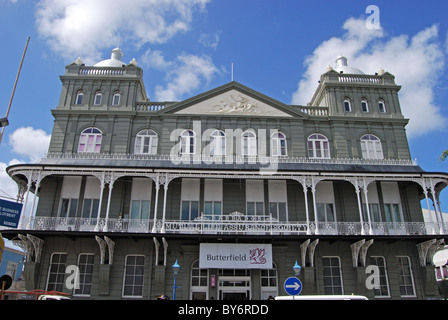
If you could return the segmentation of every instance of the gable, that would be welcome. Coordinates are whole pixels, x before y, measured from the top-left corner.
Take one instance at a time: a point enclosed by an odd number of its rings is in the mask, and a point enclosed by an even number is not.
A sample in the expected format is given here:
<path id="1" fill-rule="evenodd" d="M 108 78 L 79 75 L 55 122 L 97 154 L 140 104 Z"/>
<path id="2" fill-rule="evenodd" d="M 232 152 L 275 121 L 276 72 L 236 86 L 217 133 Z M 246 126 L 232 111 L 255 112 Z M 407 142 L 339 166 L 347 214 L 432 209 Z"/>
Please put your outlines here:
<path id="1" fill-rule="evenodd" d="M 236 83 L 232 83 L 184 101 L 164 110 L 168 113 L 191 115 L 233 115 L 271 117 L 293 117 L 296 112 L 292 110 L 287 110 L 288 106 L 248 88 Z"/>

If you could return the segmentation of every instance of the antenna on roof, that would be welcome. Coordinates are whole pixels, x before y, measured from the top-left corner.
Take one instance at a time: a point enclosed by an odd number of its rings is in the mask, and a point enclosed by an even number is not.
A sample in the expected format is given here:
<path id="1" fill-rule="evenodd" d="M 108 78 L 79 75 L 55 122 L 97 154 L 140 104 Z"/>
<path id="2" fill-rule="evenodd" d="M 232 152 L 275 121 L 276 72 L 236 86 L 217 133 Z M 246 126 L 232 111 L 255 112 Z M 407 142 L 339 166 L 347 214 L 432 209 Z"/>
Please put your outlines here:
<path id="1" fill-rule="evenodd" d="M 234 77 L 233 72 L 234 62 L 232 62 L 231 65 L 231 81 L 233 82 L 234 81 Z"/>

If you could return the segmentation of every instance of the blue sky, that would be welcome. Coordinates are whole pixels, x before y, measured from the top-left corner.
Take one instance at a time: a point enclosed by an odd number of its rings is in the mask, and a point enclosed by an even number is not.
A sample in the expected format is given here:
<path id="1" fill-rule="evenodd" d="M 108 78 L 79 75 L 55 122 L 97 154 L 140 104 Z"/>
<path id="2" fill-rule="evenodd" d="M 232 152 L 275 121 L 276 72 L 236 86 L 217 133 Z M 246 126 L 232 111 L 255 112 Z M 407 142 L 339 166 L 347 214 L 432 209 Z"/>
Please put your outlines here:
<path id="1" fill-rule="evenodd" d="M 7 165 L 19 162 L 33 162 L 45 154 L 53 124 L 53 119 L 50 112 L 58 103 L 61 86 L 59 78 L 65 71 L 64 67 L 81 57 L 88 66 L 110 57 L 110 50 L 119 44 L 124 53 L 123 61 L 128 62 L 135 58 L 144 71 L 144 81 L 151 100 L 182 100 L 231 81 L 231 64 L 234 63 L 234 80 L 287 104 L 306 104 L 310 100 L 318 79 L 328 64 L 334 66 L 334 60 L 340 54 L 347 56 L 349 64 L 369 74 L 375 73 L 380 66 L 396 76 L 396 82 L 401 85 L 400 99 L 403 112 L 410 121 L 407 131 L 412 156 L 425 171 L 448 172 L 448 161 L 439 164 L 438 158 L 444 149 L 448 149 L 448 98 L 447 71 L 448 43 L 447 2 L 431 0 L 424 1 L 372 1 L 350 0 L 339 1 L 255 0 L 149 0 L 143 1 L 99 0 L 0 0 L 0 59 L 2 66 L 0 73 L 0 117 L 5 115 L 27 36 L 31 37 L 9 117 L 10 122 L 0 145 L 0 196 L 15 196 L 16 187 L 3 171 Z M 379 8 L 380 29 L 368 29 L 365 25 L 367 6 L 374 4 Z M 448 212 L 448 190 L 441 193 L 442 209 Z"/>

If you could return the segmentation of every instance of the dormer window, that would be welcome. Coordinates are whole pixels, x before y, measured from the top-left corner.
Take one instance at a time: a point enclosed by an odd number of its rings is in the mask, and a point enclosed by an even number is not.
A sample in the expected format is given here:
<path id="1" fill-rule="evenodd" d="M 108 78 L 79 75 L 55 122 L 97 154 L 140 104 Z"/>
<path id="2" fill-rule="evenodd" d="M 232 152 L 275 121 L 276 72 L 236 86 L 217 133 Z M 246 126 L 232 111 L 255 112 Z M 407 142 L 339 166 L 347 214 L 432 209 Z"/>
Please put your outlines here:
<path id="1" fill-rule="evenodd" d="M 102 93 L 101 91 L 97 91 L 95 94 L 94 101 L 94 105 L 101 105 L 102 99 Z"/>
<path id="2" fill-rule="evenodd" d="M 83 101 L 84 94 L 82 90 L 78 90 L 76 95 L 75 102 L 76 105 L 81 105 Z"/>
<path id="3" fill-rule="evenodd" d="M 113 106 L 118 106 L 120 103 L 120 93 L 119 91 L 115 91 L 113 96 L 112 103 Z"/>

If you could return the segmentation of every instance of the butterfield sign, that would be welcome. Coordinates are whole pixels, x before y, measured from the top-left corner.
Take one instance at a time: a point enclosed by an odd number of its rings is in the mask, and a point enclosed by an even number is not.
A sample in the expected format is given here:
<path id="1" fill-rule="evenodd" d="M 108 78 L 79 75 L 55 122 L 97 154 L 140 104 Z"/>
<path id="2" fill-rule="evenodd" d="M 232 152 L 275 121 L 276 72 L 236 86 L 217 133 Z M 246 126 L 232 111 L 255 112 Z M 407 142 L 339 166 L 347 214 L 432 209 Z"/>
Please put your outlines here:
<path id="1" fill-rule="evenodd" d="M 200 268 L 239 269 L 272 269 L 272 244 L 228 244 L 206 243 L 200 243 Z"/>

